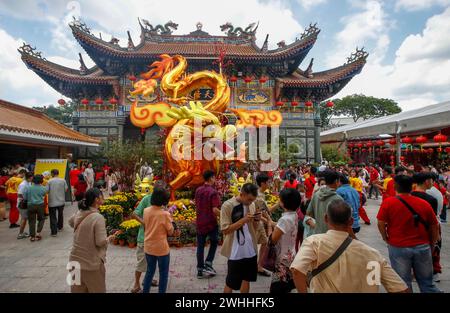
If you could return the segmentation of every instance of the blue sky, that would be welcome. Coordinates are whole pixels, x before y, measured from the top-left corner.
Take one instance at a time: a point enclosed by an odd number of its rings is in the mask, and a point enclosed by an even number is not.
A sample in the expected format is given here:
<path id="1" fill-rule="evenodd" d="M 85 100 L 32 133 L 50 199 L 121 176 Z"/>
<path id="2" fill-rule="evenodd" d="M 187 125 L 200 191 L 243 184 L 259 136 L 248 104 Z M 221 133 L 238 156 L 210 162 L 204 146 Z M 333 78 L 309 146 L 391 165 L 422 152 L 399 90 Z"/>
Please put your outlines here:
<path id="1" fill-rule="evenodd" d="M 271 47 L 275 47 L 277 42 L 284 40 L 289 43 L 296 38 L 310 22 L 316 22 L 322 31 L 315 46 L 301 68 L 307 67 L 310 57 L 315 57 L 314 70 L 319 71 L 342 65 L 357 46 L 364 46 L 370 54 L 365 70 L 336 96 L 340 97 L 355 93 L 395 99 L 406 110 L 444 101 L 450 100 L 450 0 L 247 0 L 209 1 L 205 0 L 169 1 L 110 0 L 84 1 L 16 0 L 18 1 L 0 1 L 0 41 L 2 45 L 0 52 L 0 98 L 29 106 L 55 104 L 61 96 L 24 66 L 16 49 L 25 41 L 40 50 L 46 58 L 69 67 L 79 68 L 77 52 L 82 52 L 88 66 L 93 64 L 72 36 L 67 25 L 73 15 L 81 17 L 96 34 L 101 33 L 107 40 L 112 35 L 120 39 L 120 45 L 126 45 L 126 31 L 130 30 L 135 42 L 139 42 L 139 29 L 136 17 L 145 18 L 154 23 L 164 23 L 171 19 L 179 24 L 177 34 L 184 34 L 194 30 L 196 22 L 202 22 L 204 30 L 212 34 L 220 34 L 219 25 L 228 21 L 237 26 L 245 26 L 254 21 L 260 21 L 257 37 L 260 45 L 268 32 Z"/>

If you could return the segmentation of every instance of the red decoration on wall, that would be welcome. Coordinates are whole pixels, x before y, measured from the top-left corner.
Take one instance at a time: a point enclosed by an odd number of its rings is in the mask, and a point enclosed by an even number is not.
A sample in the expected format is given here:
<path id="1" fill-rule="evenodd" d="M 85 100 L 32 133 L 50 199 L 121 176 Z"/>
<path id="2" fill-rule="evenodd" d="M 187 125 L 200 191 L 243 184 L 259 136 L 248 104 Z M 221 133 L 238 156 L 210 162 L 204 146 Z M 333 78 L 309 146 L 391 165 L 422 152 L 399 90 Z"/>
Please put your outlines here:
<path id="1" fill-rule="evenodd" d="M 437 143 L 447 142 L 447 136 L 446 136 L 441 133 L 437 134 L 439 135 L 434 136 L 433 141 Z"/>
<path id="2" fill-rule="evenodd" d="M 282 101 L 277 101 L 276 104 L 276 106 L 283 106 L 284 104 L 284 102 Z"/>
<path id="3" fill-rule="evenodd" d="M 295 107 L 299 105 L 299 102 L 295 101 L 292 101 L 291 104 L 294 108 Z"/>
<path id="4" fill-rule="evenodd" d="M 245 83 L 249 83 L 252 82 L 252 78 L 250 76 L 246 76 L 245 78 L 244 76 L 244 81 Z"/>
<path id="5" fill-rule="evenodd" d="M 263 83 L 267 82 L 268 78 L 267 76 L 262 76 L 261 78 L 260 76 L 259 82 L 263 84 Z"/>
<path id="6" fill-rule="evenodd" d="M 403 137 L 401 141 L 402 143 L 407 144 L 411 144 L 413 143 L 413 139 L 411 137 L 407 136 L 405 137 Z"/>
<path id="7" fill-rule="evenodd" d="M 312 107 L 313 106 L 313 102 L 311 101 L 306 101 L 305 104 L 306 107 Z"/>
<path id="8" fill-rule="evenodd" d="M 422 135 L 420 136 L 415 139 L 416 143 L 423 144 L 428 142 L 428 138 L 425 136 Z"/>
<path id="9" fill-rule="evenodd" d="M 379 141 L 376 141 L 375 145 L 379 147 L 383 147 L 385 144 L 386 143 L 382 140 L 377 140 Z"/>
<path id="10" fill-rule="evenodd" d="M 232 82 L 237 82 L 238 78 L 234 75 L 232 75 L 229 80 Z"/>
<path id="11" fill-rule="evenodd" d="M 64 106 L 66 102 L 65 100 L 61 98 L 61 99 L 58 100 L 58 104 L 61 106 Z"/>
<path id="12" fill-rule="evenodd" d="M 98 98 L 95 100 L 95 104 L 100 105 L 102 105 L 104 103 L 102 98 Z"/>
<path id="13" fill-rule="evenodd" d="M 118 100 L 113 97 L 109 99 L 109 103 L 113 105 L 117 104 L 118 102 Z"/>
<path id="14" fill-rule="evenodd" d="M 369 142 L 366 143 L 366 147 L 370 148 L 373 147 L 374 144 L 373 143 L 369 141 Z"/>
<path id="15" fill-rule="evenodd" d="M 330 108 L 334 107 L 334 103 L 332 101 L 328 101 L 326 104 L 326 107 Z"/>

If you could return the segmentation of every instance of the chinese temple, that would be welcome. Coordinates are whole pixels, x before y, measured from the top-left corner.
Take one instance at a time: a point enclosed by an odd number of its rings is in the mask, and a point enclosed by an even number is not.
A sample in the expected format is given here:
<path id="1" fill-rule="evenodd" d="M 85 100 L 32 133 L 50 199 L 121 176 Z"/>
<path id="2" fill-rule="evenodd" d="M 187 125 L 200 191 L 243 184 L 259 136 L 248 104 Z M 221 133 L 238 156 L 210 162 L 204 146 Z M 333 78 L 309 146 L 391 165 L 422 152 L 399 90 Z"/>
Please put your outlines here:
<path id="1" fill-rule="evenodd" d="M 251 24 L 247 28 L 235 27 L 229 22 L 220 27 L 224 35 L 212 35 L 203 30 L 203 25 L 198 23 L 195 30 L 185 35 L 174 34 L 178 26 L 175 22 L 153 26 L 148 20 L 139 20 L 141 30 L 140 41 L 135 43 L 128 31 L 128 41 L 123 45 L 119 45 L 119 39 L 112 37 L 109 41 L 93 34 L 85 23 L 75 19 L 69 25 L 76 40 L 94 62 L 95 66 L 88 68 L 79 54 L 80 69 L 74 69 L 59 65 L 47 60 L 34 48 L 26 44 L 19 48 L 22 59 L 28 67 L 60 93 L 76 102 L 78 107 L 73 118 L 74 128 L 80 132 L 106 141 L 134 139 L 141 138 L 140 130 L 131 124 L 129 114 L 131 103 L 136 100 L 141 104 L 159 100 L 158 92 L 151 99 L 133 98 L 129 92 L 140 73 L 147 71 L 149 64 L 159 59 L 160 54 L 183 55 L 189 62 L 188 72 L 207 70 L 223 71 L 227 76 L 232 92 L 230 108 L 280 110 L 284 118 L 280 133 L 284 144 L 293 149 L 296 159 L 300 161 L 320 161 L 320 103 L 338 93 L 356 75 L 364 68 L 368 54 L 362 49 L 357 49 L 342 66 L 322 72 L 313 72 L 313 58 L 302 66 L 303 62 L 314 45 L 320 32 L 316 25 L 311 25 L 292 43 L 279 42 L 276 49 L 268 49 L 269 34 L 260 48 L 256 43 L 256 31 L 259 25 Z M 212 90 L 205 87 L 194 91 L 191 96 L 198 101 L 206 101 L 213 97 Z M 158 128 L 146 129 L 145 140 L 152 140 Z M 80 150 L 80 156 L 85 157 L 88 151 Z"/>

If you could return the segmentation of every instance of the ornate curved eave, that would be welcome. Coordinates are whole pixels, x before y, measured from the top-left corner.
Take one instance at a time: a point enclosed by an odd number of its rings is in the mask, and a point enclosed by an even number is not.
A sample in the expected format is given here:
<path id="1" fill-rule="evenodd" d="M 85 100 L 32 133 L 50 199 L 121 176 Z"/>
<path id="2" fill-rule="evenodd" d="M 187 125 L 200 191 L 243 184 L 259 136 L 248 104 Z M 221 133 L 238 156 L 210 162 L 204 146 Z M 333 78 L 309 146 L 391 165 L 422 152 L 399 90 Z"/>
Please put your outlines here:
<path id="1" fill-rule="evenodd" d="M 126 65 L 139 63 L 146 64 L 159 58 L 159 55 L 163 53 L 174 54 L 181 54 L 188 59 L 209 58 L 215 58 L 217 55 L 214 44 L 197 43 L 193 42 L 165 42 L 159 43 L 144 41 L 135 47 L 130 49 L 105 41 L 74 25 L 70 25 L 73 35 L 82 47 L 96 64 L 107 73 L 114 75 L 121 75 L 126 69 Z M 285 75 L 293 72 L 301 63 L 316 42 L 319 31 L 317 31 L 296 41 L 289 45 L 277 49 L 264 52 L 253 43 L 250 45 L 229 45 L 229 50 L 227 53 L 227 58 L 238 63 L 243 62 L 251 62 L 259 64 L 267 64 L 280 63 L 285 69 L 281 71 L 276 69 L 272 72 L 277 75 Z M 188 45 L 193 45 L 197 47 L 196 49 L 186 49 Z"/>
<path id="2" fill-rule="evenodd" d="M 105 93 L 111 94 L 114 87 L 118 85 L 118 77 L 108 76 L 102 76 L 103 72 L 97 68 L 92 68 L 88 70 L 86 75 L 82 75 L 80 71 L 62 66 L 46 60 L 21 52 L 22 57 L 21 57 L 26 66 L 34 72 L 50 85 L 54 89 L 67 97 L 76 98 L 87 89 L 89 89 L 93 86 L 97 87 Z"/>

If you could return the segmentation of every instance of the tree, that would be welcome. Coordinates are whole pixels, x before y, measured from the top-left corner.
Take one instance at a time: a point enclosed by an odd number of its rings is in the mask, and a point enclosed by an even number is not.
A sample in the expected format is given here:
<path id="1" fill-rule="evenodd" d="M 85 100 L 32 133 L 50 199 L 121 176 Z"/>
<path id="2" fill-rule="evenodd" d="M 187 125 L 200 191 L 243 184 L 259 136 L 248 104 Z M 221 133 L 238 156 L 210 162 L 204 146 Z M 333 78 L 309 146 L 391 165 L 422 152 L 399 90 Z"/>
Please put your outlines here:
<path id="1" fill-rule="evenodd" d="M 75 105 L 73 101 L 68 101 L 62 106 L 53 106 L 53 105 L 41 107 L 33 107 L 33 109 L 35 109 L 45 114 L 49 117 L 57 121 L 62 124 L 69 125 L 71 125 L 72 121 L 72 116 L 75 109 Z"/>
<path id="2" fill-rule="evenodd" d="M 344 116 L 351 117 L 355 123 L 361 120 L 371 119 L 384 116 L 400 113 L 401 109 L 394 100 L 382 98 L 377 98 L 369 96 L 352 94 L 341 99 L 337 99 L 333 100 L 335 106 L 331 109 L 326 107 L 324 102 L 321 105 L 321 117 L 323 125 L 325 126 L 329 125 L 330 120 L 332 116 Z"/>

